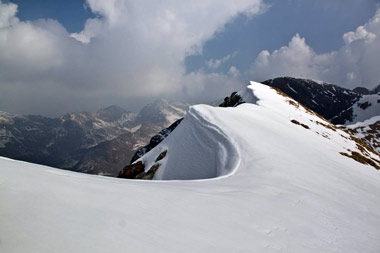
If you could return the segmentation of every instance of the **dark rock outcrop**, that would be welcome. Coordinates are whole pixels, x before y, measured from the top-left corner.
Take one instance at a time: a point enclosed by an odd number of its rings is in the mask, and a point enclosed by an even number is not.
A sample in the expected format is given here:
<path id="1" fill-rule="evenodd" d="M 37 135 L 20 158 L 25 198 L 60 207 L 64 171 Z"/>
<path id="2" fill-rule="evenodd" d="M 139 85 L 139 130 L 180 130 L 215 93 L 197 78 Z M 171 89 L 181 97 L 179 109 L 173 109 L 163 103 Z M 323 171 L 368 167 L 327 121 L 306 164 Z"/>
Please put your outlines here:
<path id="1" fill-rule="evenodd" d="M 118 176 L 119 178 L 134 179 L 139 175 L 142 173 L 144 173 L 145 166 L 142 161 L 141 161 L 136 162 L 136 163 L 125 166 L 120 172 Z"/>
<path id="2" fill-rule="evenodd" d="M 136 179 L 152 180 L 156 172 L 160 166 L 160 163 L 156 163 L 166 157 L 167 151 L 166 149 L 165 151 L 161 152 L 159 156 L 156 158 L 155 162 L 147 172 L 145 172 L 145 166 L 143 162 L 144 161 L 138 161 L 129 165 L 125 166 L 120 172 L 117 178 Z"/>
<path id="3" fill-rule="evenodd" d="M 318 83 L 311 80 L 286 77 L 279 78 L 272 79 L 262 82 L 265 84 L 279 89 L 287 95 L 325 118 L 334 124 L 343 124 L 347 121 L 351 121 L 353 117 L 352 105 L 361 98 L 361 94 L 332 84 L 324 83 Z M 363 89 L 359 88 L 359 91 L 365 92 Z"/>
<path id="4" fill-rule="evenodd" d="M 363 87 L 358 87 L 356 88 L 355 89 L 354 87 L 353 92 L 363 95 L 369 95 L 370 93 L 370 92 L 367 88 Z"/>
<path id="5" fill-rule="evenodd" d="M 144 155 L 155 147 L 165 139 L 180 123 L 183 119 L 184 118 L 181 118 L 176 121 L 168 127 L 164 129 L 163 129 L 157 134 L 152 137 L 148 145 L 145 146 L 136 151 L 136 152 L 133 156 L 130 163 L 132 164 L 135 161 Z"/>
<path id="6" fill-rule="evenodd" d="M 245 102 L 243 100 L 241 97 L 237 92 L 233 92 L 230 96 L 231 97 L 226 97 L 223 102 L 218 106 L 220 107 L 235 107 Z"/>

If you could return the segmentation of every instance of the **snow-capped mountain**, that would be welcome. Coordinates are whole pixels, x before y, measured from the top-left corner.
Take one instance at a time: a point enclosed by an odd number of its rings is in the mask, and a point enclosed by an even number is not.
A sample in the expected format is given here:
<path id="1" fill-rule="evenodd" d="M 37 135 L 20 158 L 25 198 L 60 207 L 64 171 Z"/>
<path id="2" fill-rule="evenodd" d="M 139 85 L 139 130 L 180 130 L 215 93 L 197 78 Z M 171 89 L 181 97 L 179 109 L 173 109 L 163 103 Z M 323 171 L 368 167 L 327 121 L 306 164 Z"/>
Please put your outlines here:
<path id="1" fill-rule="evenodd" d="M 372 90 L 360 87 L 350 90 L 335 85 L 313 80 L 301 79 L 286 77 L 272 79 L 262 83 L 277 88 L 286 94 L 324 117 L 334 124 L 340 124 L 340 127 L 348 131 L 375 150 L 380 154 L 379 144 L 380 142 L 380 136 L 378 132 L 378 126 L 380 126 L 380 85 Z"/>
<path id="2" fill-rule="evenodd" d="M 172 103 L 162 100 L 157 101 L 145 107 L 138 113 L 129 112 L 118 106 L 111 106 L 100 110 L 94 113 L 70 113 L 58 118 L 48 118 L 40 116 L 21 116 L 0 112 L 0 155 L 20 160 L 94 174 L 117 175 L 118 171 L 129 161 L 136 150 L 148 143 L 150 138 L 161 129 L 171 124 L 173 120 L 183 117 L 186 111 L 187 105 L 179 103 Z M 160 116 L 152 119 L 150 115 Z"/>
<path id="3" fill-rule="evenodd" d="M 160 99 L 155 101 L 154 103 L 149 104 L 142 109 L 136 117 L 136 122 L 141 123 L 148 121 L 154 123 L 158 123 L 165 122 L 170 124 L 178 119 L 178 115 L 186 116 L 186 112 L 189 105 L 178 102 L 173 102 L 169 103 L 168 101 Z"/>
<path id="4" fill-rule="evenodd" d="M 353 90 L 346 89 L 335 85 L 313 80 L 303 79 L 288 77 L 281 77 L 262 82 L 265 84 L 279 89 L 286 94 L 310 109 L 318 113 L 334 124 L 350 124 L 369 119 L 369 118 L 380 115 L 380 85 L 373 90 L 370 91 L 365 88 L 356 88 Z"/>
<path id="5" fill-rule="evenodd" d="M 345 126 L 342 126 L 342 128 L 351 133 L 355 137 L 360 139 L 373 149 L 378 153 L 380 154 L 380 116 L 376 116 L 362 122 L 357 122 L 357 123 Z"/>
<path id="6" fill-rule="evenodd" d="M 2 205 L 0 209 L 0 252 L 50 252 L 54 251 L 101 252 L 318 252 L 380 252 L 380 213 L 380 174 L 376 169 L 380 164 L 380 156 L 350 135 L 292 99 L 265 85 L 253 83 L 238 94 L 245 103 L 232 107 L 225 108 L 202 105 L 192 106 L 184 119 L 163 141 L 137 161 L 144 164 L 144 172 L 155 170 L 154 179 L 163 181 L 151 181 L 129 180 L 86 175 L 4 159 L 0 159 L 0 173 L 6 180 L 0 181 Z"/>

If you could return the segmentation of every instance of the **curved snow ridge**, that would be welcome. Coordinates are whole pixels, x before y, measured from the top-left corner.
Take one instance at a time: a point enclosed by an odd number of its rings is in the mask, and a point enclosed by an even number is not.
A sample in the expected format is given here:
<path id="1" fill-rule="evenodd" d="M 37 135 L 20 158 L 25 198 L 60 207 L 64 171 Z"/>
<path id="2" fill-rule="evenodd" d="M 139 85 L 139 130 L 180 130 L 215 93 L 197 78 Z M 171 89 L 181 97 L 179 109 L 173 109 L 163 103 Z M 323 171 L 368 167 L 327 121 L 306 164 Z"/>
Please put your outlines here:
<path id="1" fill-rule="evenodd" d="M 145 168 L 149 169 L 154 163 L 155 158 L 163 151 L 167 150 L 167 156 L 160 162 L 160 167 L 157 171 L 154 178 L 156 180 L 207 180 L 230 176 L 236 171 L 240 163 L 240 156 L 231 138 L 219 127 L 212 123 L 212 111 L 216 108 L 206 105 L 198 105 L 190 107 L 185 118 L 177 128 L 159 145 L 141 158 L 144 162 Z"/>
<path id="2" fill-rule="evenodd" d="M 189 119 L 200 131 L 198 132 L 196 133 L 199 141 L 199 143 L 204 143 L 207 138 L 211 139 L 210 145 L 214 150 L 217 160 L 215 169 L 216 173 L 214 177 L 226 177 L 234 174 L 238 168 L 241 160 L 241 156 L 236 148 L 235 144 L 233 144 L 233 140 L 219 127 L 215 124 L 206 116 L 206 112 L 210 112 L 207 109 L 213 110 L 214 108 L 207 106 L 197 106 L 190 108 L 188 113 Z M 203 138 L 199 136 L 199 132 L 205 137 Z"/>

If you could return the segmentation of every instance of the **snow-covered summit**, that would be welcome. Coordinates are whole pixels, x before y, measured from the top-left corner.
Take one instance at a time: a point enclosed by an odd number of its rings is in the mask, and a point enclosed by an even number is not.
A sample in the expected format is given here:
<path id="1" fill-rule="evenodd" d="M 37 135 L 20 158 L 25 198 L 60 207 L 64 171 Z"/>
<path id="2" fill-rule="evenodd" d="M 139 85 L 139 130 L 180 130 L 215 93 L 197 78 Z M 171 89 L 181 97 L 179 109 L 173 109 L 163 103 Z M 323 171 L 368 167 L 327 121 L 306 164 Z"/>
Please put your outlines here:
<path id="1" fill-rule="evenodd" d="M 0 173 L 5 179 L 0 181 L 2 206 L 0 210 L 0 251 L 15 252 L 208 252 L 380 252 L 380 213 L 380 174 L 372 165 L 378 166 L 379 157 L 349 135 L 279 92 L 267 86 L 252 82 L 247 89 L 239 93 L 246 103 L 233 108 L 218 108 L 202 105 L 192 106 L 187 116 L 167 138 L 142 158 L 148 170 L 151 165 L 160 164 L 154 179 L 196 179 L 200 180 L 146 181 L 119 179 L 85 175 L 7 160 L 0 159 Z M 167 153 L 163 159 L 157 158 L 165 149 Z M 356 159 L 373 165 L 360 163 Z"/>
<path id="2" fill-rule="evenodd" d="M 375 167 L 380 166 L 380 158 L 363 144 L 358 142 L 347 133 L 322 118 L 318 115 L 282 93 L 262 84 L 252 82 L 250 86 L 239 94 L 246 103 L 234 108 L 219 108 L 203 105 L 199 105 L 191 107 L 186 117 L 173 133 L 156 148 L 141 159 L 146 165 L 147 170 L 153 165 L 156 157 L 164 150 L 168 150 L 168 155 L 161 163 L 154 179 L 166 180 L 179 179 L 200 179 L 211 178 L 231 174 L 239 164 L 249 157 L 269 157 L 267 163 L 274 166 L 283 164 L 302 163 L 306 166 L 313 161 L 319 165 L 320 156 L 329 157 L 335 162 L 359 155 L 373 163 Z M 358 163 L 351 158 L 354 167 Z M 251 166 L 256 166 L 254 162 Z"/>

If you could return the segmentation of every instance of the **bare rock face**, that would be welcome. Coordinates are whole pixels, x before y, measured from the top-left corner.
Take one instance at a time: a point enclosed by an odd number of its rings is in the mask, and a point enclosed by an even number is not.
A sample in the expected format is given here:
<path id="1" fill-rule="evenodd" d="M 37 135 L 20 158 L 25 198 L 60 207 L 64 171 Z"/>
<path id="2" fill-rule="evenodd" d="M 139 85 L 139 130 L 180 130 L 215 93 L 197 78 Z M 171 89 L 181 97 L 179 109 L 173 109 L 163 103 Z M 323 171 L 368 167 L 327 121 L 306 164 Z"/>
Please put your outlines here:
<path id="1" fill-rule="evenodd" d="M 155 162 L 147 172 L 145 172 L 145 166 L 143 162 L 142 161 L 138 161 L 129 165 L 125 166 L 120 172 L 117 178 L 136 179 L 152 180 L 156 172 L 160 166 L 159 162 L 158 164 L 157 162 L 165 158 L 168 150 L 164 150 L 166 151 L 161 152 L 159 156 L 156 158 Z"/>
<path id="2" fill-rule="evenodd" d="M 129 165 L 123 168 L 123 170 L 119 173 L 118 177 L 121 178 L 134 179 L 139 175 L 142 173 L 144 173 L 145 166 L 142 161 L 138 161 L 138 162 Z"/>
<path id="3" fill-rule="evenodd" d="M 152 137 L 148 145 L 145 146 L 136 151 L 136 152 L 133 156 L 130 163 L 132 164 L 133 162 L 137 160 L 155 147 L 165 139 L 180 123 L 183 119 L 184 118 L 181 118 L 176 121 L 168 127 L 164 129 L 163 129 L 157 134 Z"/>
<path id="4" fill-rule="evenodd" d="M 161 153 L 160 154 L 155 161 L 156 162 L 160 161 L 161 160 L 166 157 L 167 151 L 166 149 L 165 151 L 164 151 Z"/>
<path id="5" fill-rule="evenodd" d="M 281 77 L 279 78 L 271 79 L 263 82 L 263 84 L 279 89 L 287 95 L 313 111 L 321 115 L 334 124 L 343 124 L 347 121 L 351 121 L 353 118 L 353 114 L 352 105 L 359 100 L 362 94 L 332 84 L 317 82 L 312 80 L 287 77 Z M 363 92 L 367 92 L 359 87 L 358 91 Z"/>
<path id="6" fill-rule="evenodd" d="M 218 106 L 221 107 L 235 107 L 243 103 L 245 103 L 244 102 L 240 96 L 239 96 L 237 92 L 233 92 L 230 96 L 231 97 L 226 97 L 223 102 Z"/>

